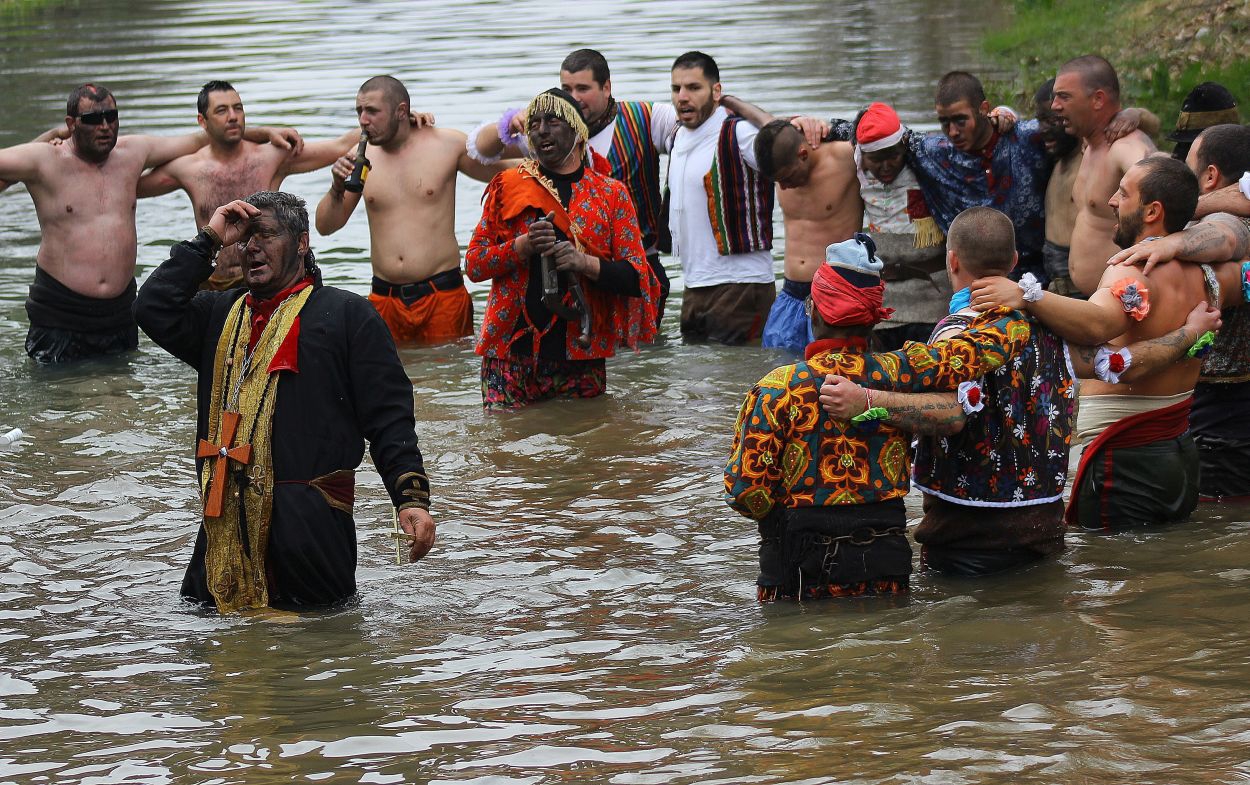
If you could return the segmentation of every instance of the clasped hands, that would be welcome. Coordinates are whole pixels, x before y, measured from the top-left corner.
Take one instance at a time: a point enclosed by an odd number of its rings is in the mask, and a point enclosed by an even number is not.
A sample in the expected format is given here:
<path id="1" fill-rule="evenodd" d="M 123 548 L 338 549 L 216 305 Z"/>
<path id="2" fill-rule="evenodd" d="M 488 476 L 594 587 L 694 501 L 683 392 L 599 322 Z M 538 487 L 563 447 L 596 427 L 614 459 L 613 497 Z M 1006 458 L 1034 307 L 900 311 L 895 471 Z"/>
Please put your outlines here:
<path id="1" fill-rule="evenodd" d="M 599 269 L 599 260 L 595 257 L 580 252 L 572 242 L 558 239 L 552 213 L 530 223 L 526 234 L 518 236 L 514 241 L 514 249 L 523 258 L 533 255 L 552 256 L 558 270 L 583 274 L 593 279 L 597 278 Z"/>

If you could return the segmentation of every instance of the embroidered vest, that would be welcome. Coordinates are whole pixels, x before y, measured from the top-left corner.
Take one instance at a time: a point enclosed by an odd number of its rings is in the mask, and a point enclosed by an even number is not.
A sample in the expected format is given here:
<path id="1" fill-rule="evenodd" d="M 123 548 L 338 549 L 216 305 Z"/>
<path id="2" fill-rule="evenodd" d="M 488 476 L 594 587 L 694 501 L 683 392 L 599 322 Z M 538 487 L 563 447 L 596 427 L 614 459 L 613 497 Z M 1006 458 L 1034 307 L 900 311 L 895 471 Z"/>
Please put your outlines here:
<path id="1" fill-rule="evenodd" d="M 723 256 L 772 249 L 772 217 L 775 191 L 773 181 L 764 177 L 747 165 L 743 159 L 736 135 L 736 124 L 746 121 L 739 117 L 730 117 L 723 123 L 712 167 L 703 180 L 708 199 L 709 215 L 719 253 Z"/>
<path id="2" fill-rule="evenodd" d="M 661 218 L 661 201 L 659 183 L 659 157 L 651 135 L 652 106 L 649 102 L 619 101 L 611 145 L 607 155 L 612 177 L 625 184 L 635 208 L 641 232 L 644 250 L 649 251 L 656 247 L 658 236 L 657 231 Z"/>
<path id="3" fill-rule="evenodd" d="M 951 436 L 931 436 L 919 438 L 914 464 L 914 483 L 923 491 L 951 501 L 972 506 L 1009 507 L 1038 504 L 1062 499 L 1075 413 L 1075 387 L 1063 340 L 1034 321 L 1030 338 L 1023 350 L 1000 368 L 980 378 L 980 410 L 968 413 L 963 430 Z M 966 328 L 973 318 L 957 312 L 938 323 L 935 335 L 954 324 Z"/>

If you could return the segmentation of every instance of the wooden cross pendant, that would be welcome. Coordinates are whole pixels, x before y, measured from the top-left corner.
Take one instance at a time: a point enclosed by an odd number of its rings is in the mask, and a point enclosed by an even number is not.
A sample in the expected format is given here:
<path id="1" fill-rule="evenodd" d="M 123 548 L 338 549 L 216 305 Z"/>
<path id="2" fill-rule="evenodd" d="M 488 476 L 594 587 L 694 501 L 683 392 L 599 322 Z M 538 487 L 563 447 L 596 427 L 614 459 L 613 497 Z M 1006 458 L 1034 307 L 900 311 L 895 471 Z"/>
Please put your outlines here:
<path id="1" fill-rule="evenodd" d="M 211 484 L 205 500 L 204 513 L 206 517 L 218 517 L 222 516 L 226 476 L 230 461 L 245 465 L 250 463 L 252 456 L 252 446 L 248 444 L 231 447 L 236 434 L 241 415 L 237 412 L 223 411 L 221 423 L 221 445 L 216 445 L 204 439 L 199 440 L 196 454 L 196 458 L 214 458 Z"/>

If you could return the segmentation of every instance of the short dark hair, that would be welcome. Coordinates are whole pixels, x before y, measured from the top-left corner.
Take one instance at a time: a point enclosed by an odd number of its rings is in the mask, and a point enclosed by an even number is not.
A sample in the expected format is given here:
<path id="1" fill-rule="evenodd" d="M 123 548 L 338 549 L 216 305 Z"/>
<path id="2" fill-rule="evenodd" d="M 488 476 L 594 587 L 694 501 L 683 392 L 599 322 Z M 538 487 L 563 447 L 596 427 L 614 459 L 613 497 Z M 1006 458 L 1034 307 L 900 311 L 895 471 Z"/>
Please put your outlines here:
<path id="1" fill-rule="evenodd" d="M 596 50 L 586 48 L 576 50 L 568 54 L 561 64 L 561 71 L 575 73 L 586 70 L 591 70 L 594 81 L 601 86 L 610 79 L 610 72 L 607 60 L 601 53 Z"/>
<path id="2" fill-rule="evenodd" d="M 66 115 L 72 117 L 78 117 L 81 99 L 86 98 L 97 103 L 101 103 L 111 98 L 117 103 L 111 92 L 106 87 L 92 83 L 86 83 L 74 89 L 68 96 Z"/>
<path id="3" fill-rule="evenodd" d="M 1013 223 L 1007 215 L 991 207 L 977 206 L 962 211 L 951 222 L 947 237 L 947 247 L 956 254 L 961 265 L 972 275 L 1006 274 L 1012 270 L 1015 250 L 1015 235 Z"/>
<path id="4" fill-rule="evenodd" d="M 379 75 L 366 80 L 359 89 L 359 93 L 378 91 L 382 92 L 385 98 L 392 106 L 396 107 L 401 103 L 411 107 L 411 102 L 409 93 L 401 81 L 389 75 Z"/>
<path id="5" fill-rule="evenodd" d="M 1237 124 L 1221 124 L 1205 128 L 1196 139 L 1202 139 L 1195 157 L 1200 171 L 1210 165 L 1214 165 L 1220 174 L 1221 185 L 1226 185 L 1239 180 L 1243 174 L 1250 170 L 1250 128 Z"/>
<path id="6" fill-rule="evenodd" d="M 961 100 L 966 100 L 975 111 L 986 99 L 983 87 L 979 79 L 970 73 L 963 71 L 951 71 L 941 77 L 938 83 L 935 102 L 939 106 L 948 106 L 956 103 Z"/>
<path id="7" fill-rule="evenodd" d="M 1055 80 L 1054 78 L 1050 78 L 1039 86 L 1035 92 L 1034 97 L 1035 110 L 1049 109 L 1053 101 L 1053 91 Z"/>
<path id="8" fill-rule="evenodd" d="M 670 70 L 675 70 L 679 68 L 699 68 L 705 77 L 710 79 L 712 83 L 718 83 L 720 79 L 719 69 L 715 61 L 711 56 L 699 51 L 689 51 L 676 58 Z"/>
<path id="9" fill-rule="evenodd" d="M 1088 92 L 1092 92 L 1101 89 L 1114 101 L 1118 101 L 1120 96 L 1120 86 L 1115 69 L 1106 59 L 1096 55 L 1086 55 L 1069 60 L 1059 68 L 1058 74 L 1070 73 L 1074 72 L 1080 75 L 1082 84 Z"/>
<path id="10" fill-rule="evenodd" d="M 222 80 L 212 80 L 203 85 L 198 95 L 197 102 L 197 110 L 198 114 L 203 115 L 207 112 L 208 106 L 209 94 L 215 92 L 235 91 L 235 88 L 229 82 Z"/>
<path id="11" fill-rule="evenodd" d="M 1169 233 L 1181 231 L 1193 217 L 1199 197 L 1199 187 L 1197 178 L 1183 162 L 1163 155 L 1155 155 L 1143 159 L 1136 164 L 1145 170 L 1139 182 L 1139 201 L 1143 205 L 1158 201 L 1164 209 L 1164 228 Z"/>
<path id="12" fill-rule="evenodd" d="M 795 159 L 803 141 L 802 133 L 787 120 L 774 120 L 762 127 L 757 134 L 754 143 L 754 150 L 760 174 L 769 179 L 775 179 L 777 170 L 792 163 Z"/>

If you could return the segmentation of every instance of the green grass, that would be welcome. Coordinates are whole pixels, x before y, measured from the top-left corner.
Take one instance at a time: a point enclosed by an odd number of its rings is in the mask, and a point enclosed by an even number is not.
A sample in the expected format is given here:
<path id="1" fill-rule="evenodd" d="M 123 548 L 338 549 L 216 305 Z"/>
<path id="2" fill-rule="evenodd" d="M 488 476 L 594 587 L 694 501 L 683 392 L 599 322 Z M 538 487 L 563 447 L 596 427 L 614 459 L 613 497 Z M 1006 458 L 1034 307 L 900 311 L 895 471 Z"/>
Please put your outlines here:
<path id="1" fill-rule="evenodd" d="M 1100 54 L 1118 69 L 1125 104 L 1148 108 L 1161 118 L 1165 134 L 1173 124 L 1183 98 L 1196 84 L 1210 80 L 1226 85 L 1242 103 L 1250 99 L 1245 90 L 1250 83 L 1250 63 L 1238 46 L 1250 35 L 1250 3 L 1234 3 L 1234 13 L 1228 13 L 1228 0 L 1191 0 L 1182 9 L 1165 0 L 1016 0 L 1008 26 L 988 32 L 982 40 L 984 51 L 1010 74 L 1005 80 L 989 80 L 985 86 L 991 102 L 1008 103 L 1032 115 L 1032 93 L 1068 59 L 1085 54 Z"/>

